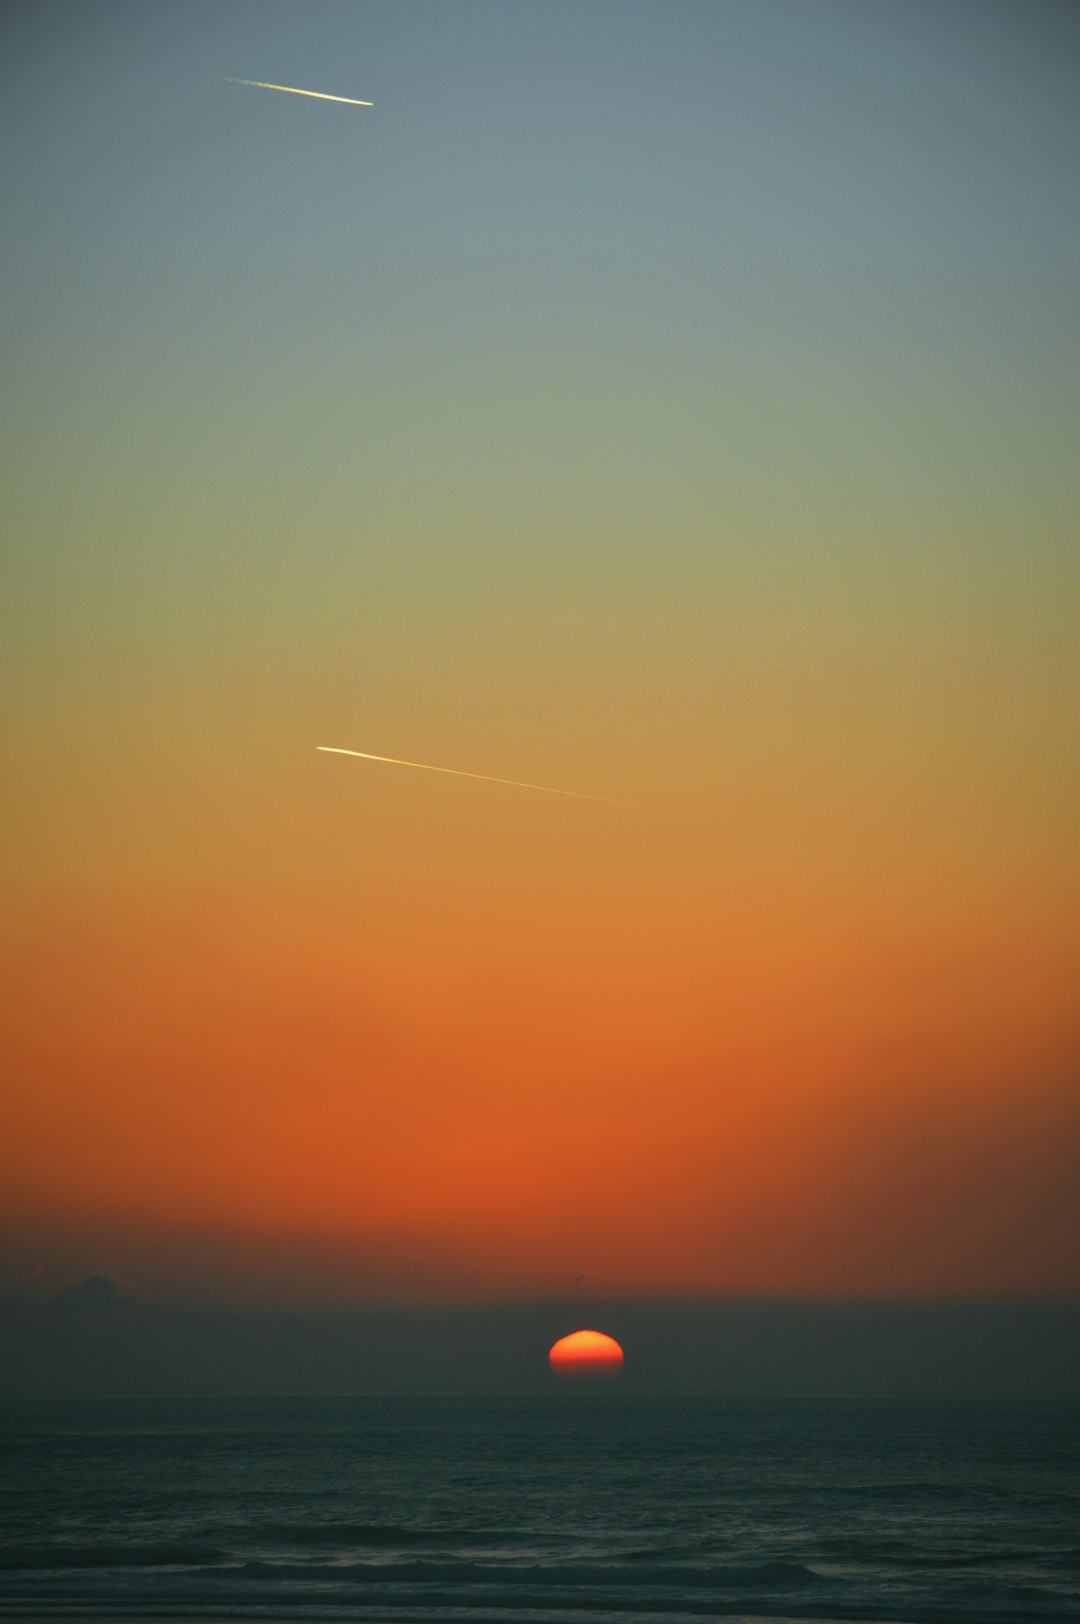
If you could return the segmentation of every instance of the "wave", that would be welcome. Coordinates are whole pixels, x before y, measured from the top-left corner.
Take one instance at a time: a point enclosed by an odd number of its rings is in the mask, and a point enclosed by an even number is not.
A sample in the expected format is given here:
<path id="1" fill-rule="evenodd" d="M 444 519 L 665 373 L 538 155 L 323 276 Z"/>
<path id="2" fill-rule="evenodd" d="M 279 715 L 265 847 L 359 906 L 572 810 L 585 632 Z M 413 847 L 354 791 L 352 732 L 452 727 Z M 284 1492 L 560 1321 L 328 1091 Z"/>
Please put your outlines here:
<path id="1" fill-rule="evenodd" d="M 271 1579 L 356 1585 L 439 1584 L 491 1584 L 566 1589 L 582 1587 L 602 1588 L 632 1585 L 635 1589 L 728 1588 L 797 1588 L 822 1582 L 819 1573 L 796 1562 L 770 1561 L 757 1564 L 665 1567 L 650 1569 L 645 1579 L 637 1566 L 630 1570 L 618 1563 L 568 1564 L 486 1564 L 469 1561 L 431 1562 L 420 1560 L 410 1562 L 363 1563 L 324 1565 L 251 1561 L 237 1571 L 250 1579 Z"/>
<path id="2" fill-rule="evenodd" d="M 662 1558 L 669 1558 L 682 1556 L 700 1557 L 703 1552 L 714 1547 L 718 1540 L 714 1537 L 652 1546 L 644 1546 L 618 1552 L 619 1560 L 629 1562 L 650 1562 Z"/>
<path id="3" fill-rule="evenodd" d="M 197 1568 L 226 1563 L 230 1560 L 228 1554 L 217 1549 L 188 1544 L 161 1544 L 157 1545 L 15 1546 L 0 1548 L 0 1570 L 36 1570 L 114 1568 L 146 1568 L 183 1566 Z"/>
<path id="4" fill-rule="evenodd" d="M 452 1617 L 464 1624 L 494 1624 L 495 1619 L 576 1624 L 605 1616 L 631 1624 L 751 1616 L 758 1619 L 895 1621 L 898 1617 L 927 1624 L 1056 1624 L 1072 1614 L 1065 1599 L 1031 1587 L 964 1584 L 909 1593 L 900 1611 L 895 1593 L 821 1574 L 798 1563 L 778 1561 L 650 1572 L 643 1583 L 641 1570 L 593 1564 L 498 1567 L 491 1564 L 413 1561 L 346 1565 L 257 1563 L 199 1571 L 65 1573 L 29 1578 L 22 1595 L 0 1593 L 0 1616 L 77 1614 L 88 1619 L 173 1617 L 294 1621 L 305 1618 L 312 1624 L 365 1624 L 397 1617 L 415 1624 L 444 1624 Z"/>
<path id="5" fill-rule="evenodd" d="M 1076 1565 L 1080 1553 L 1056 1550 L 1037 1546 L 1025 1547 L 1002 1544 L 975 1549 L 955 1548 L 928 1549 L 914 1540 L 899 1538 L 888 1540 L 854 1539 L 849 1535 L 819 1538 L 816 1549 L 824 1556 L 842 1561 L 898 1567 L 910 1573 L 937 1569 L 984 1568 L 994 1570 L 1026 1563 L 1043 1563 L 1068 1568 Z"/>
<path id="6" fill-rule="evenodd" d="M 567 1590 L 632 1586 L 636 1589 L 798 1589 L 821 1582 L 821 1575 L 797 1562 L 775 1561 L 747 1564 L 656 1566 L 644 1572 L 638 1562 L 546 1563 L 485 1562 L 463 1559 L 336 1563 L 242 1560 L 220 1549 L 180 1544 L 151 1545 L 23 1546 L 0 1550 L 0 1570 L 35 1572 L 179 1567 L 196 1570 L 212 1567 L 218 1580 L 233 1584 L 255 1581 L 325 1587 L 451 1585 L 465 1587 L 492 1585 Z"/>
<path id="7" fill-rule="evenodd" d="M 255 1524 L 235 1525 L 212 1531 L 242 1543 L 253 1541 L 263 1544 L 393 1548 L 416 1544 L 469 1546 L 478 1545 L 526 1545 L 536 1542 L 527 1535 L 498 1529 L 440 1527 L 420 1528 L 401 1525 L 340 1522 L 316 1524 Z"/>

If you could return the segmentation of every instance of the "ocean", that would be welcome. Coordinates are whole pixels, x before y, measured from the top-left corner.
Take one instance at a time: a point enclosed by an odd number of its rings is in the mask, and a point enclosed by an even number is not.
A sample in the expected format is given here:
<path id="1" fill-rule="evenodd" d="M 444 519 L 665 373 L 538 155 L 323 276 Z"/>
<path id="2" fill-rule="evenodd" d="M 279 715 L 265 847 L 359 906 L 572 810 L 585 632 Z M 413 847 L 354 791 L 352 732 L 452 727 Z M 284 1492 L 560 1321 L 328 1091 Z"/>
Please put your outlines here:
<path id="1" fill-rule="evenodd" d="M 527 1397 L 357 1397 L 4 1402 L 0 1407 L 0 1613 L 14 1615 L 499 1621 L 699 1620 L 703 1617 L 891 1621 L 913 1624 L 1029 1624 L 1080 1619 L 1080 1476 L 1077 1453 L 1080 1407 L 1075 1404 L 783 1399 L 649 1398 L 609 1388 Z"/>

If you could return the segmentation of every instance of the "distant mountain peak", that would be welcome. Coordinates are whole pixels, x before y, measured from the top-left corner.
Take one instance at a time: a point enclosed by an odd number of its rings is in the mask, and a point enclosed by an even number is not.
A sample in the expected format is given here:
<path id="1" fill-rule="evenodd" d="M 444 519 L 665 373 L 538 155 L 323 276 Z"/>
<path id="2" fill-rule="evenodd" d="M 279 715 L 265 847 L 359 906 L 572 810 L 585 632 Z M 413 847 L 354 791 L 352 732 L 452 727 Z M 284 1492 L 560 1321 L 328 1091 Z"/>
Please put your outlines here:
<path id="1" fill-rule="evenodd" d="M 47 1305 L 51 1309 L 72 1312 L 101 1313 L 142 1307 L 153 1301 L 153 1297 L 147 1288 L 133 1282 L 121 1280 L 102 1274 L 95 1274 L 76 1284 L 63 1288 L 52 1297 Z"/>

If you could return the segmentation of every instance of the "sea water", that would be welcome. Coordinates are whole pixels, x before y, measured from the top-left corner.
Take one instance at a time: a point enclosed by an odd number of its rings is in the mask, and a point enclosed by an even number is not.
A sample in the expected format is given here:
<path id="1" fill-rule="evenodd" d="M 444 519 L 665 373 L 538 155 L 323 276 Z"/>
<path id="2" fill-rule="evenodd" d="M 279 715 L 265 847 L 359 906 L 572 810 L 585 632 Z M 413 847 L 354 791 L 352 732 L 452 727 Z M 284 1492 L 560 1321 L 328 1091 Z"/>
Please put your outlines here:
<path id="1" fill-rule="evenodd" d="M 1079 1618 L 1080 1503 L 1076 1445 L 1080 1410 L 1071 1404 L 644 1398 L 612 1389 L 517 1398 L 422 1397 L 8 1402 L 0 1404 L 0 1611 L 9 1614 L 415 1620 L 671 1620 L 716 1617 L 1038 1624 Z"/>

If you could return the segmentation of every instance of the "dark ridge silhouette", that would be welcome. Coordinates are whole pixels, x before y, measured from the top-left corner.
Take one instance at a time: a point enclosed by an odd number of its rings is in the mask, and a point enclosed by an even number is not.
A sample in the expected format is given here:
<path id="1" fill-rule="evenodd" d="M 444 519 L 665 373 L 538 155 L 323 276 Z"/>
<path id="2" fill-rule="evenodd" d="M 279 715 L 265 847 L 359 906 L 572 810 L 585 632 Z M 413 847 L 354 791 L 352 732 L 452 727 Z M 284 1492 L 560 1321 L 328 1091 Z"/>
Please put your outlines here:
<path id="1" fill-rule="evenodd" d="M 50 1313 L 70 1315 L 100 1315 L 145 1308 L 153 1301 L 147 1289 L 130 1282 L 118 1280 L 102 1274 L 95 1274 L 77 1284 L 66 1287 L 57 1292 L 44 1306 Z"/>

